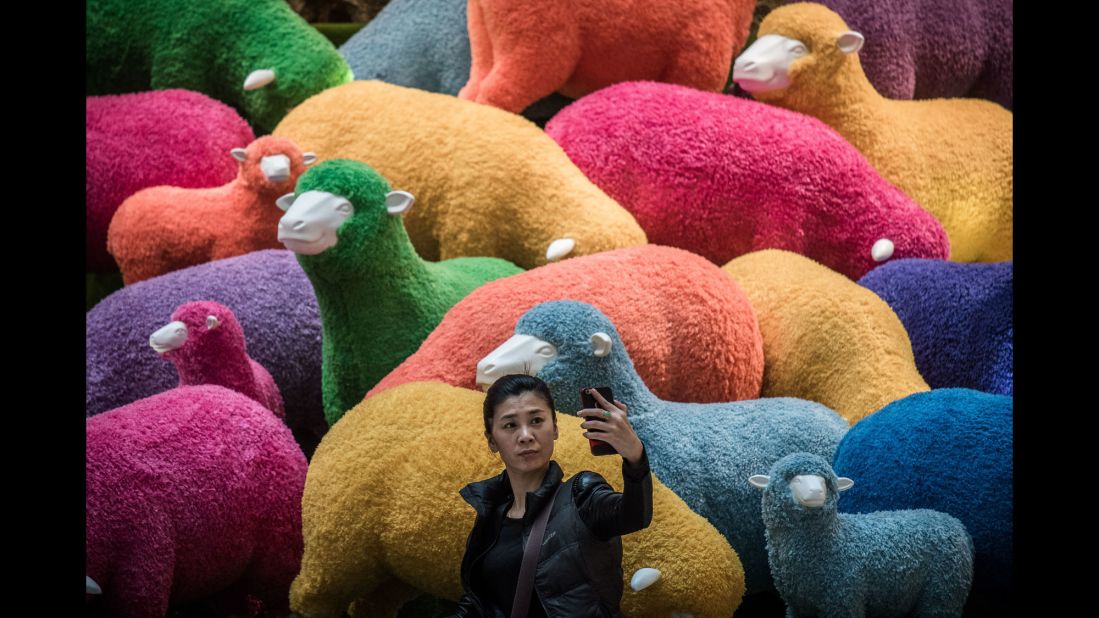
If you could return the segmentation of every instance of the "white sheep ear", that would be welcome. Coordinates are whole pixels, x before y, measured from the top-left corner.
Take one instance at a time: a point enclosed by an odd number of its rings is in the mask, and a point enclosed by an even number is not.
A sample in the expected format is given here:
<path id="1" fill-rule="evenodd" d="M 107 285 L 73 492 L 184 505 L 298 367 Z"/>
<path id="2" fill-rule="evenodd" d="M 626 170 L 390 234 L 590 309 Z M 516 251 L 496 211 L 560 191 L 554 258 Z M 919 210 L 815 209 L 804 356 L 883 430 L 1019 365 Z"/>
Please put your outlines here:
<path id="1" fill-rule="evenodd" d="M 613 345 L 613 340 L 605 333 L 601 332 L 597 332 L 591 335 L 590 342 L 593 355 L 600 358 L 607 356 L 611 353 Z"/>
<path id="2" fill-rule="evenodd" d="M 276 200 L 276 204 L 278 208 L 285 212 L 291 207 L 295 200 L 295 193 L 291 192 L 284 195 L 280 197 Z"/>
<path id="3" fill-rule="evenodd" d="M 250 91 L 262 88 L 275 81 L 276 77 L 276 71 L 269 69 L 260 69 L 252 72 L 247 76 L 242 88 L 246 91 Z"/>
<path id="4" fill-rule="evenodd" d="M 837 47 L 842 53 L 847 54 L 857 53 L 862 47 L 865 40 L 862 34 L 853 31 L 849 31 L 840 35 L 837 40 Z"/>
<path id="5" fill-rule="evenodd" d="M 769 475 L 754 475 L 749 477 L 748 482 L 755 487 L 763 491 L 767 486 L 769 482 Z"/>
<path id="6" fill-rule="evenodd" d="M 392 191 L 386 195 L 385 204 L 389 215 L 394 216 L 398 216 L 407 212 L 411 207 L 415 200 L 413 195 L 404 191 Z"/>
<path id="7" fill-rule="evenodd" d="M 217 329 L 220 323 L 217 317 L 213 315 L 209 315 L 206 320 L 206 326 L 208 330 L 212 330 Z"/>
<path id="8" fill-rule="evenodd" d="M 837 491 L 841 492 L 845 491 L 849 489 L 854 485 L 854 481 L 852 479 L 845 477 L 838 477 L 837 482 Z"/>
<path id="9" fill-rule="evenodd" d="M 230 151 L 233 158 L 240 162 L 244 162 L 246 160 L 247 156 L 246 150 L 243 148 L 234 148 Z"/>
<path id="10" fill-rule="evenodd" d="M 311 165 L 316 162 L 318 157 L 315 153 L 309 152 L 303 153 L 303 164 L 307 166 Z"/>

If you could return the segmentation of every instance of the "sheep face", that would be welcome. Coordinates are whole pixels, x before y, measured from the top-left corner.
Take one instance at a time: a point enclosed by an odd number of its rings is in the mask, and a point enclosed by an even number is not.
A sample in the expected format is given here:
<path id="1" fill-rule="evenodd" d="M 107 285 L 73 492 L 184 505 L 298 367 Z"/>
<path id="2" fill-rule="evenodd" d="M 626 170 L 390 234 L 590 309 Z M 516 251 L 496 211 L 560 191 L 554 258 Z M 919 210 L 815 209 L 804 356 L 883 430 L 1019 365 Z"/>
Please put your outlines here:
<path id="1" fill-rule="evenodd" d="M 243 330 L 233 313 L 228 307 L 212 301 L 198 301 L 182 305 L 175 310 L 171 317 L 172 321 L 151 335 L 149 341 L 150 345 L 155 351 L 176 362 L 193 359 L 200 363 L 205 359 L 218 358 L 226 349 L 235 348 L 243 349 L 245 345 Z"/>
<path id="2" fill-rule="evenodd" d="M 293 189 L 294 184 L 307 167 L 316 161 L 316 155 L 312 153 L 302 153 L 298 147 L 288 139 L 271 136 L 264 136 L 254 141 L 246 148 L 232 148 L 231 155 L 242 165 L 238 176 L 243 184 L 256 192 L 277 195 Z"/>
<path id="3" fill-rule="evenodd" d="M 495 381 L 504 376 L 512 374 L 525 374 L 535 376 L 546 363 L 557 357 L 556 347 L 547 341 L 528 335 L 514 335 L 478 362 L 476 381 L 477 385 L 486 391 Z"/>
<path id="4" fill-rule="evenodd" d="M 839 493 L 852 487 L 854 482 L 847 478 L 837 477 L 828 462 L 819 456 L 808 453 L 793 453 L 775 462 L 768 475 L 753 475 L 747 481 L 763 492 L 763 521 L 769 527 L 828 521 L 836 511 Z"/>
<path id="5" fill-rule="evenodd" d="M 278 239 L 290 250 L 299 255 L 317 255 L 324 252 L 338 243 L 337 231 L 355 212 L 352 203 L 345 197 L 322 191 L 308 191 L 295 198 L 292 193 L 277 199 L 277 205 L 287 213 L 280 219 L 278 226 Z"/>
<path id="6" fill-rule="evenodd" d="M 809 53 L 805 43 L 779 35 L 767 35 L 760 38 L 739 56 L 734 64 L 733 80 L 747 92 L 752 93 L 782 89 L 790 85 L 789 73 L 790 64 Z"/>

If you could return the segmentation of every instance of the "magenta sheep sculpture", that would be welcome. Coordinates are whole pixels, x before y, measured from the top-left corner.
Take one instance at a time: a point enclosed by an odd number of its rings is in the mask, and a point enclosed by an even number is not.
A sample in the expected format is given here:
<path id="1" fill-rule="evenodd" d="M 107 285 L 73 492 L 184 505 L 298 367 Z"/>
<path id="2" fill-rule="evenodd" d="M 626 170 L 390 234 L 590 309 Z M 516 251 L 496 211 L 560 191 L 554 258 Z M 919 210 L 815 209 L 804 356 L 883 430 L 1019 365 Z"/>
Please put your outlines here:
<path id="1" fill-rule="evenodd" d="M 181 89 L 174 89 L 119 95 L 86 97 L 86 271 L 101 272 L 116 270 L 117 266 L 107 250 L 107 234 L 111 219 L 122 202 L 141 189 L 163 185 L 188 188 L 215 187 L 231 181 L 237 173 L 237 163 L 224 155 L 232 148 L 252 142 L 256 138 L 248 123 L 231 107 L 200 93 Z"/>
<path id="2" fill-rule="evenodd" d="M 740 98 L 655 82 L 636 82 L 614 85 L 576 101 L 557 114 L 545 129 L 589 179 L 634 215 L 651 243 L 682 248 L 703 256 L 720 265 L 749 252 L 773 248 L 796 252 L 856 280 L 889 257 L 949 258 L 949 245 L 945 231 L 935 218 L 897 188 L 882 178 L 858 151 L 831 128 L 812 117 Z"/>
<path id="3" fill-rule="evenodd" d="M 175 365 L 180 377 L 180 386 L 195 386 L 205 384 L 219 385 L 243 394 L 263 405 L 281 418 L 285 419 L 284 403 L 277 386 L 270 373 L 247 354 L 244 332 L 238 320 L 228 307 L 213 301 L 196 301 L 179 306 L 170 317 L 172 321 L 152 334 L 148 340 L 152 348 Z"/>
<path id="4" fill-rule="evenodd" d="M 314 153 L 304 153 L 289 139 L 265 135 L 244 148 L 234 148 L 228 154 L 241 164 L 235 180 L 220 187 L 201 189 L 185 189 L 163 186 L 145 189 L 131 196 L 118 208 L 108 231 L 108 249 L 118 263 L 126 285 L 183 268 L 264 249 L 281 248 L 277 235 L 278 222 L 284 213 L 275 203 L 279 197 L 294 190 L 298 177 L 317 159 Z"/>
<path id="5" fill-rule="evenodd" d="M 170 605 L 204 600 L 230 614 L 251 615 L 249 595 L 260 601 L 267 616 L 289 615 L 289 586 L 299 570 L 303 550 L 301 507 L 307 464 L 289 429 L 266 408 L 245 396 L 217 385 L 177 387 L 86 420 L 86 570 L 88 589 L 101 591 L 86 597 L 89 606 L 99 605 L 112 618 L 165 617 Z"/>

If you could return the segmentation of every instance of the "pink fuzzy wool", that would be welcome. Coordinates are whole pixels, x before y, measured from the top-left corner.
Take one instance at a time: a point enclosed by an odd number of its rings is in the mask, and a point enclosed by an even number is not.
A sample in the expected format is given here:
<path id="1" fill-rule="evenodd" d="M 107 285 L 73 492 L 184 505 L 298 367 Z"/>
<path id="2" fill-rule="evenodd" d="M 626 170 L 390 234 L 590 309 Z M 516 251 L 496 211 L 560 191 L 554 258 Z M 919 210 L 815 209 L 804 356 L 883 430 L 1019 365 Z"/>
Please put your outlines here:
<path id="1" fill-rule="evenodd" d="M 109 96 L 86 97 L 86 270 L 93 273 L 114 270 L 116 266 L 106 247 L 108 226 L 119 205 L 129 196 L 144 188 L 162 185 L 181 187 L 214 187 L 233 180 L 237 172 L 237 163 L 228 155 L 232 148 L 245 146 L 255 139 L 252 129 L 232 107 L 197 92 L 176 89 Z"/>
<path id="2" fill-rule="evenodd" d="M 209 599 L 225 611 L 248 614 L 248 594 L 260 599 L 268 616 L 286 616 L 289 611 L 289 588 L 300 567 L 302 552 L 301 507 L 307 464 L 289 429 L 264 407 L 242 395 L 219 386 L 179 387 L 90 418 L 86 422 L 86 573 L 102 587 L 102 595 L 87 595 L 88 604 L 104 604 L 105 614 L 116 618 L 147 618 L 165 615 L 170 604 Z"/>
<path id="3" fill-rule="evenodd" d="M 815 118 L 749 100 L 653 82 L 630 82 L 603 89 L 569 105 L 547 124 L 546 130 L 590 180 L 632 213 L 652 243 L 684 248 L 721 265 L 748 252 L 771 248 L 796 252 L 856 280 L 877 265 L 870 251 L 877 240 L 887 238 L 896 246 L 892 258 L 949 258 L 949 241 L 940 223 L 904 193 L 883 179 L 857 150 L 832 129 Z"/>
<path id="4" fill-rule="evenodd" d="M 179 306 L 172 314 L 171 321 L 184 323 L 188 333 L 185 343 L 181 347 L 161 355 L 173 363 L 179 373 L 181 387 L 207 384 L 220 385 L 245 395 L 265 406 L 280 418 L 285 419 L 283 400 L 276 384 L 269 372 L 247 354 L 243 329 L 233 313 L 228 307 L 213 301 L 196 301 Z M 207 326 L 210 316 L 218 321 L 213 329 Z"/>

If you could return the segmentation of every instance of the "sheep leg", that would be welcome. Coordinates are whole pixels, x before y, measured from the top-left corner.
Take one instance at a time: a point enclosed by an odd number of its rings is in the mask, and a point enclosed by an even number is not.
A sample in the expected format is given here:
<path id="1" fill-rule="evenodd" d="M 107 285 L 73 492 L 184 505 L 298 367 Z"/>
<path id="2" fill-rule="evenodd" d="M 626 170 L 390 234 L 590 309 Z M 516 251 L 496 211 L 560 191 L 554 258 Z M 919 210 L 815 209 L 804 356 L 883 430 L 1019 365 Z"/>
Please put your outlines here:
<path id="1" fill-rule="evenodd" d="M 460 89 L 458 97 L 465 100 L 476 100 L 480 90 L 481 83 L 493 67 L 493 52 L 492 43 L 485 25 L 482 9 L 479 0 L 468 0 L 467 7 L 467 21 L 471 51 L 471 65 L 469 78 L 465 86 Z"/>
<path id="2" fill-rule="evenodd" d="M 122 618 L 144 618 L 150 616 L 165 616 L 168 610 L 173 579 L 175 554 L 173 541 L 158 528 L 156 532 L 148 537 L 138 540 L 125 557 L 120 562 L 123 566 L 116 571 L 111 579 L 111 585 L 104 589 L 107 615 Z M 149 525 L 154 522 L 145 522 Z"/>

